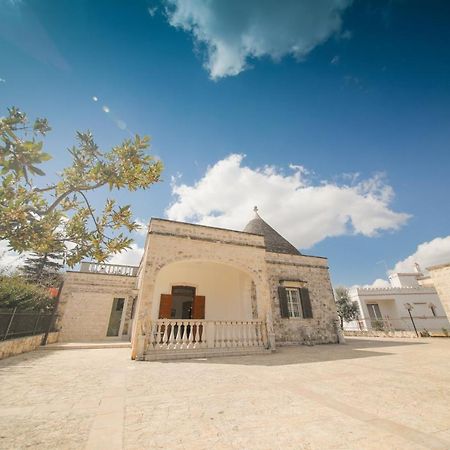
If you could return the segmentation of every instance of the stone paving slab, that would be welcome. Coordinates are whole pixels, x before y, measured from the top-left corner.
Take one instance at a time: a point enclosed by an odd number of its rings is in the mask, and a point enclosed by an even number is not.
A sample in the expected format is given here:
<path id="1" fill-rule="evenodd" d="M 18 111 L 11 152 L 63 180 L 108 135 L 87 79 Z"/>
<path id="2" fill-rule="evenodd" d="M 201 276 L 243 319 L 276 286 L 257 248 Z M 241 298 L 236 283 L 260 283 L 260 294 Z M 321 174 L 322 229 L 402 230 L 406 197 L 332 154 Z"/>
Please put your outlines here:
<path id="1" fill-rule="evenodd" d="M 450 339 L 379 339 L 350 338 L 347 345 L 306 346 L 283 348 L 274 354 L 159 362 L 134 362 L 129 359 L 130 350 L 125 348 L 42 350 L 0 361 L 0 449 L 7 449 L 218 449 L 346 449 L 450 449 Z"/>

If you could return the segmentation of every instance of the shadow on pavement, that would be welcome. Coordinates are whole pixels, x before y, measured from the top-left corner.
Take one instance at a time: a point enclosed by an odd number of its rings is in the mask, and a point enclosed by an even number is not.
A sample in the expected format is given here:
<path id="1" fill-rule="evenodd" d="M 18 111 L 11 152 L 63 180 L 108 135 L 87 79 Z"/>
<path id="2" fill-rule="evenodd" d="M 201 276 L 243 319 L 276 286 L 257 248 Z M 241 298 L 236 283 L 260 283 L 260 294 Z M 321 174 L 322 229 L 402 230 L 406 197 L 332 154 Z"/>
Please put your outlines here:
<path id="1" fill-rule="evenodd" d="M 191 363 L 206 364 L 225 364 L 246 365 L 277 366 L 301 364 L 372 357 L 392 355 L 389 351 L 370 351 L 370 349 L 384 348 L 402 346 L 424 345 L 426 342 L 417 340 L 411 341 L 397 341 L 377 339 L 356 339 L 352 338 L 347 340 L 347 344 L 343 345 L 335 344 L 327 344 L 311 346 L 307 346 L 303 345 L 279 347 L 275 353 L 243 356 L 226 356 L 180 360 L 158 361 L 165 364 Z"/>

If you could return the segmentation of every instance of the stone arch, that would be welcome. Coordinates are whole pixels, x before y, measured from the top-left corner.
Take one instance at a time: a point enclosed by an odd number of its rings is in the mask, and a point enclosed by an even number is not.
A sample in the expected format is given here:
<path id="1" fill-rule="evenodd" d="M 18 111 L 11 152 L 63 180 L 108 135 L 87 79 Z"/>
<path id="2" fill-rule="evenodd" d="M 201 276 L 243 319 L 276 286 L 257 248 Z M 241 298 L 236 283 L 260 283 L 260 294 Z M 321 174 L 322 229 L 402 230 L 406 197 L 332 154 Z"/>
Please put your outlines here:
<path id="1" fill-rule="evenodd" d="M 206 268 L 220 271 L 221 267 L 245 276 L 248 282 L 248 291 L 242 300 L 247 302 L 251 312 L 251 318 L 264 317 L 264 303 L 265 287 L 263 278 L 260 273 L 245 266 L 222 261 L 215 258 L 173 258 L 163 265 L 159 265 L 157 269 L 153 271 L 152 276 L 153 284 L 153 291 L 148 293 L 152 301 L 147 310 L 146 315 L 150 312 L 152 319 L 156 319 L 159 305 L 158 299 L 161 294 L 161 277 L 168 276 L 167 272 L 179 268 L 185 268 L 191 266 L 204 265 L 203 269 L 199 267 L 198 271 Z M 168 290 L 167 286 L 183 285 L 192 286 L 198 288 L 199 284 L 189 277 L 176 275 L 172 273 L 170 276 L 176 278 L 171 278 L 169 283 L 166 282 L 166 291 Z M 255 304 L 252 303 L 252 291 L 254 290 L 254 296 Z M 253 317 L 255 309 L 257 316 Z M 217 321 L 221 317 L 215 317 Z M 205 292 L 198 292 L 202 294 Z"/>
<path id="2" fill-rule="evenodd" d="M 242 264 L 239 260 L 229 260 L 218 258 L 213 258 L 211 257 L 207 258 L 199 256 L 192 255 L 181 255 L 177 256 L 161 258 L 158 262 L 157 267 L 155 267 L 156 271 L 157 272 L 170 265 L 183 262 L 200 262 L 221 264 L 227 266 L 228 266 L 246 273 L 253 279 L 258 280 L 262 280 L 261 274 L 251 266 L 246 264 Z"/>
<path id="3" fill-rule="evenodd" d="M 136 354 L 136 348 L 139 335 L 145 335 L 150 328 L 155 316 L 155 285 L 158 277 L 164 269 L 179 263 L 199 262 L 219 264 L 239 271 L 247 275 L 254 284 L 254 288 L 257 305 L 257 318 L 266 320 L 269 334 L 273 328 L 272 324 L 269 285 L 265 260 L 265 252 L 259 247 L 248 245 L 237 245 L 225 243 L 219 241 L 209 242 L 194 238 L 189 238 L 177 240 L 171 235 L 162 235 L 154 234 L 148 247 L 140 276 L 138 305 L 136 311 L 133 335 L 133 354 Z"/>

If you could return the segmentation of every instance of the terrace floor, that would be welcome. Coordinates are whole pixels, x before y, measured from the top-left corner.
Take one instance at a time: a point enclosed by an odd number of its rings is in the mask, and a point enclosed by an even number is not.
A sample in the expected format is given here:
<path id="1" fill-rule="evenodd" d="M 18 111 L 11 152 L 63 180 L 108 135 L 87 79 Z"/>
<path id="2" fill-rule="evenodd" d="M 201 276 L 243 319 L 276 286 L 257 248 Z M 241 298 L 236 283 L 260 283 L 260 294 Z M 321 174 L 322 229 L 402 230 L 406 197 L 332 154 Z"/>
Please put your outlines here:
<path id="1" fill-rule="evenodd" d="M 450 449 L 450 339 L 418 339 L 348 338 L 346 345 L 305 346 L 284 348 L 271 355 L 227 357 L 169 362 L 134 362 L 129 359 L 130 348 L 99 349 L 41 350 L 0 361 L 0 448 L 67 449 L 268 449 L 403 449 Z"/>

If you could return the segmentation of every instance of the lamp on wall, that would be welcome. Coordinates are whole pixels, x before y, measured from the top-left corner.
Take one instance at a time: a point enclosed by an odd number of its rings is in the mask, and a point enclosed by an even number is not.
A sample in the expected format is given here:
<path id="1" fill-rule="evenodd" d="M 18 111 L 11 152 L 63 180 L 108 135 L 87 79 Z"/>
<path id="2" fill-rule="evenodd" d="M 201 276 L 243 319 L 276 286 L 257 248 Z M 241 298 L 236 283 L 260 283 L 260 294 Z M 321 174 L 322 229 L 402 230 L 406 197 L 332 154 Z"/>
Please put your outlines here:
<path id="1" fill-rule="evenodd" d="M 412 316 L 411 312 L 414 308 L 414 306 L 410 303 L 405 303 L 405 308 L 407 309 L 412 323 L 417 337 L 419 337 L 419 335 L 416 328 L 415 323 Z"/>

